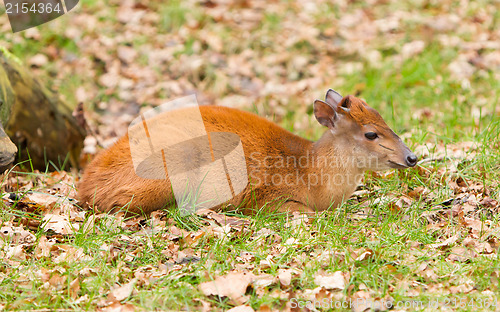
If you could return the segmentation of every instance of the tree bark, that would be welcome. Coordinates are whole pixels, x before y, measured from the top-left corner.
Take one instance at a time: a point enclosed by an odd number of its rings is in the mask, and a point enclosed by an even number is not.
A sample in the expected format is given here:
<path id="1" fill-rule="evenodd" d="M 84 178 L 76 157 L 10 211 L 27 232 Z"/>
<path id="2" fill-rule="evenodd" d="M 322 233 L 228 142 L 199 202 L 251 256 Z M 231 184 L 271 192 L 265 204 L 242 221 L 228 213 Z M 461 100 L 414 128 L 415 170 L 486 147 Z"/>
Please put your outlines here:
<path id="1" fill-rule="evenodd" d="M 19 149 L 19 161 L 30 159 L 32 168 L 45 169 L 47 165 L 52 164 L 59 170 L 66 164 L 78 168 L 79 158 L 86 132 L 76 121 L 72 114 L 72 109 L 55 94 L 48 90 L 35 79 L 17 58 L 4 49 L 0 47 L 0 120 L 4 126 L 5 132 Z M 0 155 L 9 153 L 8 145 L 0 141 Z"/>

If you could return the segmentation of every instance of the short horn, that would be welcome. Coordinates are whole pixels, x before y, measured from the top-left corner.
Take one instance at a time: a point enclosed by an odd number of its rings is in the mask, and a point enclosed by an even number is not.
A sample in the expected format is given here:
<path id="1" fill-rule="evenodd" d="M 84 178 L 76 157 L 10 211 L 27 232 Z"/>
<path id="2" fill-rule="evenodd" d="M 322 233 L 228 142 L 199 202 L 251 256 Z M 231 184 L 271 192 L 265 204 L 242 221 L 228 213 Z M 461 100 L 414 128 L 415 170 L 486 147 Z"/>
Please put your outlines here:
<path id="1" fill-rule="evenodd" d="M 350 113 L 350 109 L 348 108 L 346 108 L 342 106 L 339 107 L 346 113 Z"/>

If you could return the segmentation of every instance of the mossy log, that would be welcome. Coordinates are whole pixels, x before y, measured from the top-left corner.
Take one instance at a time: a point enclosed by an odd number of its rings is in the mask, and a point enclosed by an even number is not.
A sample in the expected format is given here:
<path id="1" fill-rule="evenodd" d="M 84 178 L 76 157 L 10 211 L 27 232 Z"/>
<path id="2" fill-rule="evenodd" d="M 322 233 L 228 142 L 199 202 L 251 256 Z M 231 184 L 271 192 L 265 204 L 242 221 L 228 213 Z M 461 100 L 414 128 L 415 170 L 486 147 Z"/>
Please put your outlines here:
<path id="1" fill-rule="evenodd" d="M 54 93 L 46 89 L 22 64 L 17 58 L 4 49 L 0 47 L 0 120 L 6 132 L 19 151 L 17 155 L 20 161 L 30 159 L 33 168 L 44 169 L 51 162 L 58 168 L 64 164 L 69 164 L 74 167 L 78 167 L 78 160 L 86 133 L 84 129 L 80 126 L 72 115 L 72 109 Z M 3 141 L 0 130 L 0 166 L 4 166 L 13 150 L 12 146 L 4 136 Z"/>

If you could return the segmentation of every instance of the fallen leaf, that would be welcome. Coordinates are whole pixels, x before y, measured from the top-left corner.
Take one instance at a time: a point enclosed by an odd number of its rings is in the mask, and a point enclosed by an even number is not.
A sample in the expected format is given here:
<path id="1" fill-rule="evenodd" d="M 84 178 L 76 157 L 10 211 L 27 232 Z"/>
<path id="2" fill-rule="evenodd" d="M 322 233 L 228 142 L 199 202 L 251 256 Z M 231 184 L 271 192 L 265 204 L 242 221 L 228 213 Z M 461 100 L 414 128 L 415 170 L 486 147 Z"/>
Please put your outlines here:
<path id="1" fill-rule="evenodd" d="M 227 312 L 254 312 L 255 310 L 249 306 L 245 305 L 241 305 L 236 307 L 227 310 Z"/>
<path id="2" fill-rule="evenodd" d="M 43 219 L 43 225 L 41 226 L 44 231 L 52 230 L 56 233 L 65 235 L 68 234 L 73 234 L 74 230 L 78 230 L 80 224 L 71 224 L 66 216 L 57 215 L 53 214 L 46 214 Z"/>
<path id="3" fill-rule="evenodd" d="M 127 303 L 123 304 L 119 302 L 115 302 L 110 305 L 102 309 L 103 312 L 131 312 L 136 311 L 136 307 L 129 303 Z"/>
<path id="4" fill-rule="evenodd" d="M 333 290 L 343 290 L 345 287 L 344 275 L 342 271 L 337 271 L 333 273 L 322 273 L 318 272 L 315 276 L 314 280 L 315 284 L 326 289 Z"/>
<path id="5" fill-rule="evenodd" d="M 246 302 L 249 298 L 245 294 L 246 290 L 249 285 L 254 279 L 255 276 L 249 272 L 231 272 L 223 276 L 216 277 L 214 281 L 206 282 L 200 284 L 199 287 L 200 289 L 206 296 L 215 295 L 222 297 L 227 297 L 231 299 L 234 303 L 242 304 Z"/>
<path id="6" fill-rule="evenodd" d="M 29 59 L 29 64 L 32 66 L 41 67 L 47 64 L 48 62 L 48 58 L 46 55 L 42 54 L 37 54 L 35 55 Z"/>
<path id="7" fill-rule="evenodd" d="M 370 311 L 371 309 L 371 303 L 373 303 L 373 300 L 370 295 L 368 291 L 360 290 L 353 294 L 351 301 L 356 303 L 352 305 L 352 310 L 355 312 L 359 312 Z"/>
<path id="8" fill-rule="evenodd" d="M 0 229 L 0 236 L 4 242 L 11 244 L 30 244 L 35 242 L 36 236 L 30 232 L 21 227 L 13 226 L 2 226 Z"/>
<path id="9" fill-rule="evenodd" d="M 454 235 L 441 242 L 433 244 L 430 244 L 429 247 L 435 249 L 441 249 L 447 247 L 448 247 L 453 244 L 458 240 L 460 233 L 458 233 Z"/>
<path id="10" fill-rule="evenodd" d="M 474 289 L 474 287 L 468 284 L 461 284 L 463 285 L 454 286 L 450 286 L 449 289 L 451 294 L 464 293 L 468 293 Z"/>
<path id="11" fill-rule="evenodd" d="M 292 277 L 292 270 L 290 269 L 279 269 L 278 272 L 278 278 L 281 284 L 282 285 L 286 287 L 290 286 Z"/>
<path id="12" fill-rule="evenodd" d="M 50 253 L 52 249 L 56 242 L 54 241 L 49 241 L 46 236 L 41 236 L 36 247 L 34 252 L 37 259 L 46 258 L 46 257 L 50 257 Z"/>
<path id="13" fill-rule="evenodd" d="M 473 251 L 465 247 L 457 246 L 458 247 L 454 247 L 450 250 L 450 254 L 447 258 L 447 260 L 452 261 L 463 262 L 470 261 L 470 259 L 477 257 L 477 254 Z"/>
<path id="14" fill-rule="evenodd" d="M 80 287 L 80 282 L 78 278 L 77 278 L 70 282 L 69 289 L 70 295 L 72 299 L 76 299 L 81 288 Z"/>
<path id="15" fill-rule="evenodd" d="M 375 255 L 374 251 L 370 249 L 367 249 L 367 250 L 360 254 L 355 260 L 355 261 L 359 261 L 361 262 L 369 259 L 373 259 L 373 258 Z"/>
<path id="16" fill-rule="evenodd" d="M 277 281 L 276 277 L 273 276 L 269 274 L 264 274 L 266 273 L 258 275 L 257 275 L 253 277 L 252 284 L 256 287 L 267 287 L 271 285 L 276 283 Z"/>
<path id="17" fill-rule="evenodd" d="M 129 282 L 121 286 L 119 286 L 113 289 L 108 296 L 108 299 L 112 301 L 122 301 L 126 299 L 131 295 L 137 281 L 138 280 L 134 278 Z"/>

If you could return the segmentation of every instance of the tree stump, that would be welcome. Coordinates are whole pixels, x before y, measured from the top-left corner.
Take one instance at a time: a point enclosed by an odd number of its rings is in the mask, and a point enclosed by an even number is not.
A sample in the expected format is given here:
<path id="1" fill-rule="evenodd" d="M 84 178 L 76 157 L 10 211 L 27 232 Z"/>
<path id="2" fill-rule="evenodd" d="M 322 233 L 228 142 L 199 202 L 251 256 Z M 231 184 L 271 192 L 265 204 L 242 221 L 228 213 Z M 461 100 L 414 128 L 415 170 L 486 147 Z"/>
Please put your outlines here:
<path id="1" fill-rule="evenodd" d="M 67 164 L 78 168 L 79 158 L 86 132 L 84 128 L 78 124 L 72 114 L 72 109 L 55 94 L 47 89 L 35 78 L 29 72 L 16 57 L 11 54 L 4 48 L 0 47 L 0 120 L 6 133 L 13 142 L 8 142 L 8 138 L 2 136 L 2 131 L 0 131 L 0 166 L 4 166 L 17 145 L 19 161 L 30 159 L 32 167 L 43 170 L 51 163 L 58 169 Z"/>

